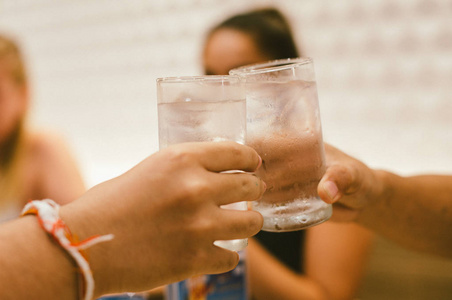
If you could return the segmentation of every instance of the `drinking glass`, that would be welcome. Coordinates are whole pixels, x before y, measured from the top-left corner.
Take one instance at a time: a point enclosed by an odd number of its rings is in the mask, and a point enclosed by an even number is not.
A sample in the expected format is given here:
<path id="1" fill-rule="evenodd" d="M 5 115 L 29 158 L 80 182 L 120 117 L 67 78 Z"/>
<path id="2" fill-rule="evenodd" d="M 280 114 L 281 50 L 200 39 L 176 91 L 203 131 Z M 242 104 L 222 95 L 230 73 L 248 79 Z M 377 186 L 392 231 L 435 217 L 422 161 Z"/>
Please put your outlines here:
<path id="1" fill-rule="evenodd" d="M 235 76 L 194 76 L 190 77 L 170 77 L 157 79 L 158 113 L 159 148 L 163 149 L 173 144 L 188 142 L 223 141 L 229 140 L 244 144 L 246 135 L 246 114 L 245 93 L 239 77 Z M 238 239 L 225 241 L 215 241 L 216 245 L 234 251 L 241 250 L 247 246 L 247 239 Z M 222 208 L 242 210 L 247 210 L 247 202 L 239 202 L 222 206 Z M 240 172 L 232 170 L 226 172 Z"/>
<path id="2" fill-rule="evenodd" d="M 325 171 L 325 158 L 314 68 L 312 59 L 306 58 L 284 59 L 246 66 L 231 70 L 229 74 L 240 76 L 245 86 L 246 92 L 247 114 L 247 143 L 259 153 L 263 160 L 263 164 L 256 174 L 267 183 L 267 190 L 261 199 L 252 203 L 253 209 L 261 213 L 264 218 L 263 230 L 275 232 L 293 231 L 306 228 L 323 222 L 330 218 L 332 213 L 332 207 L 321 200 L 317 193 L 317 186 Z"/>

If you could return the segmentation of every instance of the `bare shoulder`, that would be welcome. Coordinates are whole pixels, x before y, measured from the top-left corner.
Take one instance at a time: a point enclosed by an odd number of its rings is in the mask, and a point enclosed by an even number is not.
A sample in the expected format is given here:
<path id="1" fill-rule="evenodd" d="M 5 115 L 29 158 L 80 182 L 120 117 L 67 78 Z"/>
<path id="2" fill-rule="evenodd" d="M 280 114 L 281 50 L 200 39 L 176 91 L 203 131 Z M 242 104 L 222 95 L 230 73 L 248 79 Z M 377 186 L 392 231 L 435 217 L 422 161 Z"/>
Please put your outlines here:
<path id="1" fill-rule="evenodd" d="M 48 130 L 44 131 L 34 131 L 27 134 L 27 159 L 26 170 L 29 182 L 33 183 L 32 198 L 37 199 L 50 198 L 60 203 L 66 203 L 80 196 L 84 191 L 84 185 L 83 180 L 79 171 L 77 162 L 65 139 L 60 134 Z"/>
<path id="2" fill-rule="evenodd" d="M 36 159 L 51 160 L 55 159 L 62 154 L 67 154 L 69 150 L 68 144 L 61 134 L 54 131 L 46 130 L 45 131 L 41 130 L 42 131 L 33 131 L 28 134 L 28 149 L 32 157 Z"/>
<path id="3" fill-rule="evenodd" d="M 74 169 L 77 164 L 74 156 L 65 138 L 60 134 L 54 131 L 47 130 L 43 131 L 44 130 L 38 131 L 34 130 L 27 134 L 26 145 L 26 155 L 28 162 L 27 164 L 29 169 L 34 168 L 37 173 L 43 173 L 44 169 L 47 174 L 50 170 L 60 170 L 63 168 Z"/>

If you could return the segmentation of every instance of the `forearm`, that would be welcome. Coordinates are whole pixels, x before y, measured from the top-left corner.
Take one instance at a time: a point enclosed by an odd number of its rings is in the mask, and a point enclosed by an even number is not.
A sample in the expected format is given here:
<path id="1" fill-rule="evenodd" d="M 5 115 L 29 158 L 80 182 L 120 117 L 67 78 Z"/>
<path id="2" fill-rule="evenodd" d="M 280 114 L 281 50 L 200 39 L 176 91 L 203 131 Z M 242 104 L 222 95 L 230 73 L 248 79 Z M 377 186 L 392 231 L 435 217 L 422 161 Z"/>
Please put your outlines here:
<path id="1" fill-rule="evenodd" d="M 123 175 L 94 187 L 77 200 L 61 207 L 58 215 L 80 242 L 95 235 L 113 234 L 113 240 L 89 247 L 87 256 L 94 278 L 94 295 L 99 296 L 106 293 L 149 290 L 154 287 L 181 280 L 196 275 L 210 273 L 223 273 L 231 270 L 237 265 L 239 258 L 237 253 L 214 246 L 214 240 L 227 240 L 250 237 L 258 232 L 263 223 L 262 216 L 254 211 L 223 210 L 220 206 L 243 201 L 253 201 L 260 198 L 265 190 L 265 184 L 257 177 L 248 173 L 257 171 L 262 161 L 254 149 L 232 142 L 188 143 L 171 147 L 152 155 Z M 0 226 L 0 299 L 75 299 L 78 295 L 77 267 L 60 246 L 53 242 L 40 227 L 35 216 L 28 216 Z M 245 173 L 223 174 L 226 170 L 241 170 Z"/>
<path id="2" fill-rule="evenodd" d="M 369 205 L 360 216 L 358 222 L 395 241 L 405 246 L 440 255 L 452 257 L 452 237 L 450 233 L 452 226 L 452 176 L 440 176 L 430 175 L 407 177 L 401 177 L 385 171 L 375 171 L 378 179 L 383 183 L 383 188 L 380 194 L 374 199 L 370 199 Z"/>
<path id="3" fill-rule="evenodd" d="M 49 237 L 40 226 L 35 216 L 27 216 L 20 219 L 4 224 L 0 228 L 0 241 L 8 241 L 0 243 L 0 299 L 77 299 L 78 292 L 77 290 L 78 279 L 76 271 L 76 267 L 69 256 L 54 242 Z"/>
<path id="4" fill-rule="evenodd" d="M 36 216 L 29 215 L 1 225 L 0 228 L 0 277 L 0 299 L 79 299 L 83 292 L 81 288 L 84 284 L 84 279 L 74 259 L 55 241 L 45 231 L 39 224 Z M 60 212 L 61 219 L 67 224 L 73 234 L 80 240 L 112 230 L 112 226 L 108 226 L 108 218 L 99 218 L 99 201 L 89 201 L 95 198 L 83 196 L 75 202 L 61 207 Z M 95 295 L 99 296 L 109 291 L 112 287 L 108 285 L 111 281 L 119 280 L 117 275 L 105 273 L 106 267 L 112 265 L 118 255 L 117 248 L 122 249 L 111 241 L 93 246 L 86 250 L 88 260 L 95 279 Z"/>
<path id="5" fill-rule="evenodd" d="M 289 300 L 295 300 L 304 299 L 311 300 L 327 299 L 325 290 L 317 283 L 303 275 L 297 274 L 286 267 L 267 252 L 255 241 L 251 240 L 248 248 L 249 278 L 253 300 L 270 300 L 274 299 Z"/>
<path id="6" fill-rule="evenodd" d="M 354 299 L 358 291 L 364 275 L 368 259 L 372 249 L 373 234 L 368 230 L 356 224 L 350 223 L 325 222 L 325 223 L 307 229 L 306 236 L 304 254 L 304 266 L 305 274 L 324 288 L 329 300 L 337 300 Z"/>

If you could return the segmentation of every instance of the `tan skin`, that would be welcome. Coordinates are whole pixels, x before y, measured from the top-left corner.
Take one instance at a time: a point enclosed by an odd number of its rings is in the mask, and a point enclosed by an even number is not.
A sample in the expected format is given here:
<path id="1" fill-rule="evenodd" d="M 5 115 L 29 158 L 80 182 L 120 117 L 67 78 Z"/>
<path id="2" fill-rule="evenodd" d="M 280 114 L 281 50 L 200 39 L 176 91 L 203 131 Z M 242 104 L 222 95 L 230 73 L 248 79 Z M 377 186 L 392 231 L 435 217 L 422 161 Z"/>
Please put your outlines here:
<path id="1" fill-rule="evenodd" d="M 238 31 L 223 29 L 210 36 L 209 40 L 205 46 L 203 57 L 203 62 L 205 73 L 209 75 L 227 75 L 232 68 L 267 60 L 269 59 L 257 49 L 252 39 L 248 36 Z"/>
<path id="2" fill-rule="evenodd" d="M 297 274 L 286 267 L 262 247 L 257 241 L 251 240 L 248 247 L 248 257 L 250 277 L 250 287 L 253 298 L 258 300 L 269 299 L 352 299 L 357 291 L 365 268 L 366 262 L 372 244 L 372 234 L 367 230 L 357 225 L 351 224 L 339 224 L 327 222 L 320 225 L 307 229 L 306 245 L 304 258 L 305 274 Z M 239 31 L 228 29 L 220 29 L 212 34 L 206 43 L 203 55 L 203 63 L 206 74 L 228 74 L 229 70 L 238 66 L 266 61 L 271 59 L 261 53 L 250 36 Z M 296 180 L 297 175 L 287 176 L 286 172 L 278 172 L 283 175 L 280 180 L 274 176 L 267 185 L 275 185 L 294 184 L 286 181 L 291 177 Z M 267 159 L 278 159 L 279 153 L 270 153 Z M 300 172 L 304 166 L 300 160 Z M 266 193 L 272 193 L 268 189 Z M 279 173 L 275 170 L 274 174 Z M 292 153 L 296 157 L 296 153 Z"/>
<path id="3" fill-rule="evenodd" d="M 239 260 L 238 253 L 214 246 L 214 240 L 246 238 L 256 234 L 263 225 L 262 216 L 255 211 L 224 210 L 219 206 L 240 201 L 252 201 L 260 198 L 265 190 L 265 182 L 252 174 L 261 164 L 260 157 L 252 148 L 232 142 L 214 142 L 210 143 L 188 143 L 171 146 L 152 155 L 123 175 L 96 186 L 75 201 L 61 207 L 60 217 L 81 240 L 96 234 L 114 234 L 114 240 L 93 246 L 87 250 L 95 281 L 95 297 L 108 293 L 138 292 L 200 274 L 226 272 L 234 268 Z M 78 282 L 73 261 L 46 234 L 39 226 L 36 217 L 30 215 L 0 225 L 0 265 L 0 299 L 81 299 L 78 295 Z M 225 174 L 225 170 L 242 170 L 249 173 Z"/>
<path id="4" fill-rule="evenodd" d="M 20 209 L 28 200 L 35 199 L 50 198 L 60 203 L 67 203 L 79 197 L 85 190 L 84 184 L 76 163 L 64 141 L 59 136 L 54 133 L 41 131 L 34 131 L 26 130 L 25 134 L 24 149 L 24 160 L 21 165 L 22 183 L 22 190 L 23 194 L 16 205 Z M 17 125 L 20 120 L 26 115 L 29 104 L 29 95 L 27 87 L 14 82 L 8 69 L 7 64 L 0 62 L 0 148 L 5 140 L 11 133 Z"/>
<path id="5" fill-rule="evenodd" d="M 331 146 L 327 145 L 326 149 L 327 159 L 329 166 L 318 187 L 318 193 L 323 200 L 328 203 L 333 203 L 334 210 L 333 219 L 337 221 L 354 221 L 406 247 L 432 254 L 452 258 L 452 238 L 450 232 L 452 225 L 452 175 L 432 175 L 428 174 L 415 176 L 404 177 L 382 170 L 375 170 L 368 167 L 363 163 Z"/>

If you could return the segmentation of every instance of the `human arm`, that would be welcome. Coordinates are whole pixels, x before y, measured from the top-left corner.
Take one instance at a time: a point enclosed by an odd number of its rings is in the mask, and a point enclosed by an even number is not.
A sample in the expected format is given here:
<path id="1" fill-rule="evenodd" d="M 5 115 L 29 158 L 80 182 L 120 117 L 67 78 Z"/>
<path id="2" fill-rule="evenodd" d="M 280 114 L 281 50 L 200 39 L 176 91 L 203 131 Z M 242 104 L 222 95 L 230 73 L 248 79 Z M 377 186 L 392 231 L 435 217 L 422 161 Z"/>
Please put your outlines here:
<path id="1" fill-rule="evenodd" d="M 251 289 L 254 300 L 277 299 L 287 300 L 292 299 L 352 299 L 358 288 L 363 272 L 371 245 L 371 234 L 367 231 L 354 224 L 338 224 L 327 222 L 320 225 L 307 229 L 303 262 L 306 273 L 300 274 L 292 271 L 267 251 L 258 243 L 254 241 L 248 246 L 248 254 Z"/>
<path id="2" fill-rule="evenodd" d="M 333 219 L 340 221 L 354 221 L 404 246 L 418 250 L 448 257 L 452 257 L 452 237 L 450 233 L 452 226 L 452 176 L 440 175 L 425 175 L 404 177 L 385 171 L 371 169 L 361 162 L 349 156 L 329 145 L 325 145 L 328 168 L 318 187 L 318 193 L 323 200 L 329 203 L 334 203 Z"/>
<path id="3" fill-rule="evenodd" d="M 324 293 L 315 282 L 306 276 L 298 274 L 288 268 L 280 261 L 266 250 L 260 243 L 253 239 L 250 239 L 247 249 L 248 275 L 252 300 L 295 299 L 323 299 L 318 297 Z"/>
<path id="4" fill-rule="evenodd" d="M 125 174 L 94 187 L 77 200 L 61 207 L 60 217 L 81 240 L 96 234 L 114 234 L 115 238 L 111 241 L 95 245 L 88 250 L 89 259 L 96 283 L 95 296 L 108 293 L 145 290 L 202 273 L 221 273 L 232 269 L 238 262 L 238 254 L 212 245 L 214 240 L 244 238 L 256 234 L 262 226 L 262 215 L 252 211 L 234 211 L 221 209 L 220 205 L 241 201 L 258 199 L 265 189 L 265 183 L 251 174 L 224 174 L 219 172 L 232 169 L 253 172 L 258 166 L 260 160 L 255 151 L 248 147 L 231 142 L 193 143 L 173 146 L 151 156 Z M 76 299 L 77 284 L 75 266 L 65 253 L 47 237 L 34 216 L 28 216 L 0 225 L 0 299 Z"/>
<path id="5" fill-rule="evenodd" d="M 354 299 L 362 281 L 373 244 L 373 234 L 368 230 L 356 224 L 344 223 L 337 223 L 329 221 L 308 229 L 307 232 L 305 256 L 305 268 L 306 276 L 310 278 L 320 287 L 327 299 Z"/>

